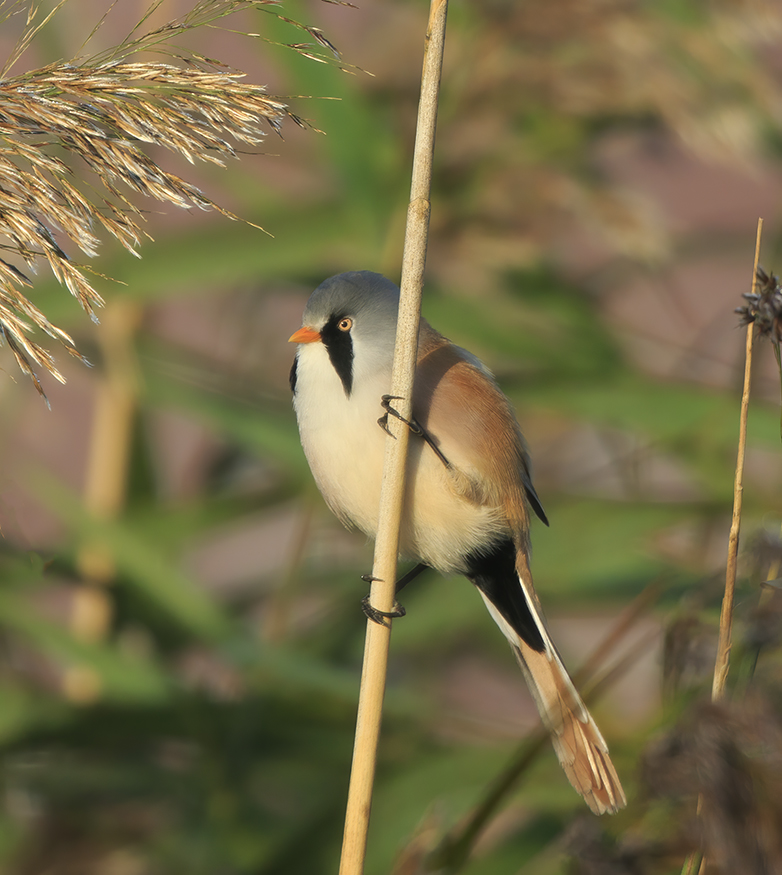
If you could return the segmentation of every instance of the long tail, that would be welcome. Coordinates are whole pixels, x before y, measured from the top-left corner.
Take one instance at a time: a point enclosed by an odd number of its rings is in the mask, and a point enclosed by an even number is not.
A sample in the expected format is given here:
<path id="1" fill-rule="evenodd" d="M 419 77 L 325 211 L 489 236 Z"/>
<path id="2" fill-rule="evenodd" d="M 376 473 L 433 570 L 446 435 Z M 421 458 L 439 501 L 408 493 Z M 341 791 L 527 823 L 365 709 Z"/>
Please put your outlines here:
<path id="1" fill-rule="evenodd" d="M 550 733 L 556 754 L 569 781 L 595 814 L 615 813 L 626 805 L 626 797 L 610 757 L 606 743 L 574 685 L 540 615 L 525 556 L 516 556 L 514 547 L 510 552 L 507 544 L 500 546 L 492 556 L 473 560 L 470 577 L 479 589 L 491 615 L 509 642 L 518 660 L 542 718 Z"/>

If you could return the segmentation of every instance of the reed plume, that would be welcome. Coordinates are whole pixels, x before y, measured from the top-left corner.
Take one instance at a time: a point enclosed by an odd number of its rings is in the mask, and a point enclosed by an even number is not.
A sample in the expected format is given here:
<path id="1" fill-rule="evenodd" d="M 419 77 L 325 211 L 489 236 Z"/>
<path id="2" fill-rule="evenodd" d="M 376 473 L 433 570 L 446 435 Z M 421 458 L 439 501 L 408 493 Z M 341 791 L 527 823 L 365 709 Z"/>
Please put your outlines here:
<path id="1" fill-rule="evenodd" d="M 220 165 L 237 154 L 237 146 L 256 148 L 270 130 L 279 133 L 285 119 L 305 128 L 308 124 L 262 86 L 243 82 L 245 74 L 172 44 L 174 38 L 193 28 L 210 25 L 240 9 L 257 8 L 268 12 L 272 0 L 199 0 L 188 14 L 144 32 L 144 24 L 164 0 L 157 0 L 120 45 L 89 58 L 54 63 L 12 76 L 8 75 L 38 32 L 68 0 L 63 0 L 41 21 L 36 20 L 36 6 L 15 0 L 1 0 L 0 23 L 26 10 L 27 25 L 0 73 L 0 341 L 8 345 L 22 371 L 31 378 L 40 394 L 46 398 L 34 367 L 42 367 L 62 382 L 53 355 L 30 336 L 36 327 L 60 343 L 69 353 L 83 359 L 69 334 L 51 323 L 27 297 L 39 264 L 45 262 L 93 320 L 103 301 L 93 282 L 97 273 L 74 261 L 65 249 L 76 249 L 89 258 L 96 256 L 101 235 L 109 234 L 135 256 L 144 236 L 142 211 L 131 199 L 134 193 L 182 208 L 214 209 L 236 219 L 194 185 L 164 169 L 144 150 L 152 144 L 183 156 L 191 163 L 202 161 Z M 293 22 L 335 57 L 337 52 L 320 30 Z M 330 60 L 309 43 L 295 43 L 288 47 L 319 61 Z M 165 55 L 166 61 L 134 60 L 140 53 Z M 106 19 L 105 15 L 87 39 L 88 43 Z"/>

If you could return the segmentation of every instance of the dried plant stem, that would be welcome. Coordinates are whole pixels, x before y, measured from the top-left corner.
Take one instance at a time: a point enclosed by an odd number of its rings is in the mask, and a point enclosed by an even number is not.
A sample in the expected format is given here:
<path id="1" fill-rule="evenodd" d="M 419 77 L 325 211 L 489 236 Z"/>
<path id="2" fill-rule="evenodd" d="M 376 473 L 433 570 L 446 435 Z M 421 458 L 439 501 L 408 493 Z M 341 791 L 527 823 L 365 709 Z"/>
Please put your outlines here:
<path id="1" fill-rule="evenodd" d="M 748 411 L 750 394 L 754 326 L 751 322 L 747 327 L 744 381 L 741 405 L 739 438 L 734 486 L 734 497 L 732 521 L 729 539 L 725 587 L 720 618 L 720 629 L 712 692 L 712 699 L 716 701 L 723 697 L 729 669 L 733 610 L 741 516 L 743 492 L 743 480 L 746 445 Z M 752 279 L 752 289 L 754 293 L 756 285 L 763 220 L 759 218 L 757 227 L 756 242 Z"/>
<path id="2" fill-rule="evenodd" d="M 392 378 L 391 393 L 398 398 L 397 408 L 403 417 L 410 419 L 430 210 L 431 175 L 448 0 L 432 0 L 426 38 L 411 187 L 401 279 L 401 295 Z M 368 620 L 352 764 L 339 875 L 361 875 L 364 869 L 373 783 L 381 722 L 391 628 L 390 619 L 385 627 Z M 395 584 L 400 524 L 404 495 L 408 429 L 397 419 L 389 418 L 392 435 L 387 441 L 371 593 L 371 605 L 382 611 L 391 611 L 395 598 Z"/>
<path id="3" fill-rule="evenodd" d="M 743 481 L 749 401 L 750 397 L 753 344 L 755 327 L 753 322 L 748 322 L 746 338 L 744 380 L 740 415 L 739 436 L 734 484 L 734 498 L 732 520 L 729 537 L 725 587 L 720 616 L 720 627 L 712 690 L 712 700 L 717 701 L 724 696 L 730 662 L 733 611 L 743 493 Z M 681 875 L 693 875 L 699 858 L 698 874 L 705 871 L 705 858 L 698 852 L 693 852 L 685 860 Z M 758 218 L 755 252 L 752 277 L 752 293 L 756 289 L 763 220 Z M 704 798 L 699 796 L 696 814 L 700 815 Z"/>

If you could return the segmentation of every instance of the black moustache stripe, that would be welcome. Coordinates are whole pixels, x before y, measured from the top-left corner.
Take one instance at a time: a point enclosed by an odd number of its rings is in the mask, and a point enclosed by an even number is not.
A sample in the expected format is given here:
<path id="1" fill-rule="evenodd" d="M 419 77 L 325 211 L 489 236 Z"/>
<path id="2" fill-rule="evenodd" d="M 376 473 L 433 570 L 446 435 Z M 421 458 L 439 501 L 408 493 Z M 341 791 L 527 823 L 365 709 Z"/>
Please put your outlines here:
<path id="1" fill-rule="evenodd" d="M 338 323 L 344 319 L 345 315 L 335 315 L 321 329 L 321 338 L 326 348 L 331 362 L 342 383 L 346 396 L 351 396 L 353 381 L 353 344 L 350 331 L 343 331 L 338 328 Z"/>

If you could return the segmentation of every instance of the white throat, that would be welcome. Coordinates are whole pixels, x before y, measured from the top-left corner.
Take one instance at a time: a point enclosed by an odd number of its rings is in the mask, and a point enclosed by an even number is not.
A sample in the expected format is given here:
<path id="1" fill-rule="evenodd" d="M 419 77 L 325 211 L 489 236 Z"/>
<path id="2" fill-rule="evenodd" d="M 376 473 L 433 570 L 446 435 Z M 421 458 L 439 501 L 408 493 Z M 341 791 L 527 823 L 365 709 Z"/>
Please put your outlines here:
<path id="1" fill-rule="evenodd" d="M 318 486 L 330 507 L 344 523 L 358 527 L 368 534 L 373 534 L 376 530 L 384 452 L 384 432 L 376 422 L 383 412 L 380 404 L 381 396 L 390 390 L 390 364 L 386 365 L 375 351 L 364 350 L 360 341 L 354 345 L 352 392 L 348 395 L 329 358 L 328 351 L 321 342 L 301 345 L 298 353 L 296 390 L 294 401 L 303 448 Z"/>

